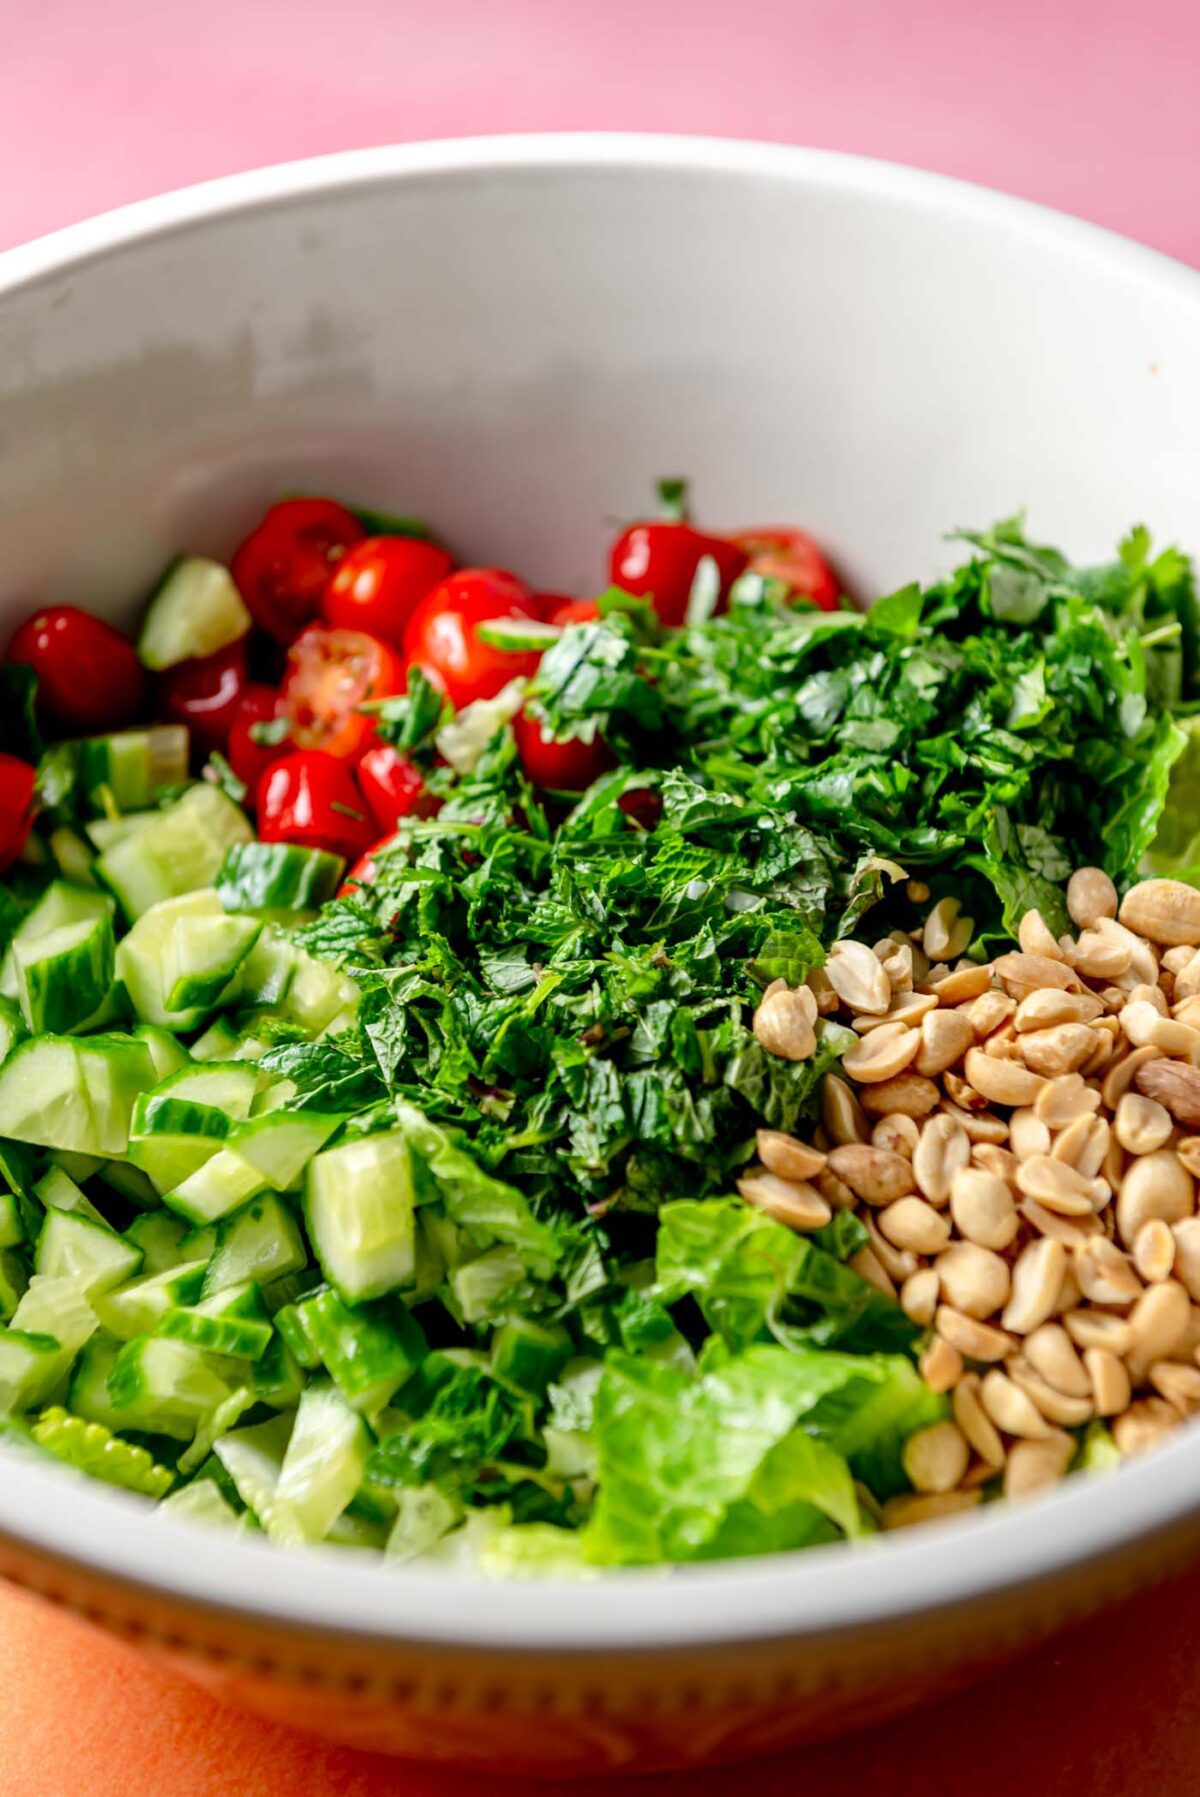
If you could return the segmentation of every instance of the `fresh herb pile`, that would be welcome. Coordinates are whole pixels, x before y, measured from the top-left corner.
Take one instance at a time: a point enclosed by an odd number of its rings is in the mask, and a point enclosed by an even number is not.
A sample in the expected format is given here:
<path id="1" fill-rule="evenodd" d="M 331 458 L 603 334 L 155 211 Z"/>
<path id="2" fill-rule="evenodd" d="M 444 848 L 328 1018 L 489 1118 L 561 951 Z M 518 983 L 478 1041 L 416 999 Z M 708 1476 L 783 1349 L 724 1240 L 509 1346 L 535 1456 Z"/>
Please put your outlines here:
<path id="1" fill-rule="evenodd" d="M 361 994 L 354 1027 L 313 1042 L 276 1026 L 263 1066 L 296 1082 L 295 1106 L 355 1113 L 350 1135 L 402 1124 L 429 1179 L 430 1208 L 420 1212 L 417 1289 L 404 1296 L 430 1350 L 380 1417 L 359 1503 L 395 1516 L 394 1547 L 463 1555 L 487 1569 L 706 1558 L 795 1547 L 872 1527 L 854 1481 L 879 1500 L 904 1487 L 898 1451 L 906 1434 L 945 1409 L 916 1376 L 908 1319 L 844 1265 L 866 1236 L 849 1215 L 803 1238 L 728 1195 L 761 1126 L 803 1131 L 845 1034 L 827 1026 L 810 1061 L 787 1063 L 764 1052 L 749 1027 L 754 1003 L 773 979 L 798 984 L 836 936 L 916 924 L 903 876 L 968 896 L 979 956 L 1035 904 L 1053 928 L 1066 927 L 1061 886 L 1071 868 L 1095 864 L 1128 883 L 1158 832 L 1197 683 L 1197 616 L 1188 562 L 1135 531 L 1106 568 L 1077 570 L 1008 523 L 971 539 L 978 553 L 944 583 L 900 591 L 865 614 L 788 609 L 760 578 L 739 581 L 729 611 L 663 635 L 648 607 L 614 590 L 602 601 L 600 622 L 567 627 L 547 649 L 525 702 L 559 736 L 600 731 L 618 764 L 577 801 L 537 794 L 524 779 L 501 705 L 469 772 L 437 765 L 441 702 L 420 677 L 381 709 L 380 732 L 425 768 L 440 814 L 404 825 L 367 886 L 327 907 L 298 938 L 311 954 L 338 960 Z"/>

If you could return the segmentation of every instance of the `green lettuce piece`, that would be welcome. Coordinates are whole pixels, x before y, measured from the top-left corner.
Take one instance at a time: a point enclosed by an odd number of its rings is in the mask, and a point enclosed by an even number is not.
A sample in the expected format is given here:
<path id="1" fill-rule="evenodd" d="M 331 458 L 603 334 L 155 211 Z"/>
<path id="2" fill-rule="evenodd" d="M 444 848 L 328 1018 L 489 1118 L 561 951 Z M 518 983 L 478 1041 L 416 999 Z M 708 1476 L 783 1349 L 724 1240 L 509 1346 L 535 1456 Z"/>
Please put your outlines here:
<path id="1" fill-rule="evenodd" d="M 469 1512 L 462 1526 L 445 1535 L 412 1563 L 420 1567 L 436 1564 L 447 1565 L 480 1578 L 502 1580 L 514 1578 L 566 1578 L 595 1576 L 583 1559 L 583 1538 L 579 1532 L 548 1523 L 514 1523 L 509 1505 L 495 1505 Z"/>
<path id="2" fill-rule="evenodd" d="M 733 1356 L 713 1341 L 695 1372 L 610 1351 L 596 1395 L 593 1422 L 599 1492 L 586 1533 L 588 1558 L 606 1564 L 694 1560 L 718 1552 L 756 1552 L 797 1535 L 804 1539 L 814 1526 L 810 1507 L 841 1526 L 851 1521 L 846 1475 L 836 1473 L 837 1444 L 829 1440 L 829 1454 L 807 1456 L 803 1449 L 788 1450 L 768 1466 L 763 1464 L 800 1423 L 806 1433 L 822 1435 L 820 1405 L 838 1393 L 842 1402 L 829 1421 L 841 1431 L 856 1408 L 897 1377 L 917 1377 L 908 1362 L 889 1356 L 853 1356 L 826 1350 L 754 1345 Z"/>
<path id="3" fill-rule="evenodd" d="M 399 1098 L 395 1104 L 396 1117 L 413 1151 L 420 1157 L 435 1181 L 447 1214 L 456 1224 L 487 1240 L 503 1243 L 515 1249 L 527 1269 L 537 1277 L 549 1277 L 560 1256 L 560 1243 L 551 1228 L 536 1219 L 526 1199 L 515 1188 L 485 1172 L 469 1154 L 455 1145 L 448 1134 L 417 1108 Z"/>
<path id="4" fill-rule="evenodd" d="M 1182 739 L 1180 755 L 1171 767 L 1164 805 L 1157 830 L 1145 855 L 1145 869 L 1150 873 L 1184 879 L 1200 885 L 1200 715 L 1178 720 L 1176 727 Z"/>
<path id="5" fill-rule="evenodd" d="M 728 1558 L 795 1549 L 839 1538 L 860 1536 L 869 1527 L 857 1500 L 851 1471 L 844 1457 L 820 1440 L 797 1429 L 788 1434 L 764 1458 L 753 1477 L 744 1498 L 730 1506 L 714 1538 L 703 1553 L 705 1558 Z"/>
<path id="6" fill-rule="evenodd" d="M 693 1294 L 707 1323 L 734 1350 L 770 1334 L 792 1346 L 807 1343 L 879 1351 L 905 1350 L 915 1338 L 916 1329 L 897 1304 L 882 1294 L 814 1241 L 792 1231 L 738 1199 L 682 1200 L 663 1206 L 657 1243 L 657 1298 L 669 1305 Z M 862 1244 L 857 1232 L 830 1225 L 830 1244 L 845 1234 L 849 1251 Z"/>

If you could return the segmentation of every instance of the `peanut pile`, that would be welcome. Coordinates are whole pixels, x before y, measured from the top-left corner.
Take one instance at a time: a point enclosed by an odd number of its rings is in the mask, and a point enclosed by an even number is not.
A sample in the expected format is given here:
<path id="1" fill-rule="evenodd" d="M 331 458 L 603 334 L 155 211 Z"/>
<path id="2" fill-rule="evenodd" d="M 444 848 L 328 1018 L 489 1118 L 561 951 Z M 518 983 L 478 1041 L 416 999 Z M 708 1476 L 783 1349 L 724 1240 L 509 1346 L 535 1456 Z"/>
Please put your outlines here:
<path id="1" fill-rule="evenodd" d="M 758 1161 L 738 1183 L 743 1198 L 798 1231 L 819 1228 L 839 1209 L 854 1209 L 871 1238 L 850 1264 L 927 1331 L 919 1365 L 931 1388 L 950 1395 L 953 1415 L 911 1436 L 904 1457 L 913 1492 L 883 1506 L 884 1526 L 897 1526 L 971 1507 L 993 1480 L 1011 1497 L 1053 1486 L 1075 1456 L 1079 1428 L 1104 1418 L 1122 1456 L 1148 1449 L 1200 1408 L 1200 891 L 1174 880 L 1148 879 L 1119 896 L 1104 872 L 1084 867 L 1070 877 L 1066 905 L 1078 933 L 1056 938 L 1037 910 L 1022 918 L 1018 948 L 983 965 L 963 959 L 975 927 L 952 898 L 938 901 L 921 929 L 875 942 L 840 941 L 803 988 L 769 987 L 755 1015 L 755 1033 L 766 1050 L 799 1061 L 814 1053 L 819 1018 L 847 1023 L 861 1038 L 821 1087 L 821 1123 L 811 1143 L 771 1130 L 758 1132 Z M 923 905 L 929 888 L 911 882 L 908 896 Z"/>

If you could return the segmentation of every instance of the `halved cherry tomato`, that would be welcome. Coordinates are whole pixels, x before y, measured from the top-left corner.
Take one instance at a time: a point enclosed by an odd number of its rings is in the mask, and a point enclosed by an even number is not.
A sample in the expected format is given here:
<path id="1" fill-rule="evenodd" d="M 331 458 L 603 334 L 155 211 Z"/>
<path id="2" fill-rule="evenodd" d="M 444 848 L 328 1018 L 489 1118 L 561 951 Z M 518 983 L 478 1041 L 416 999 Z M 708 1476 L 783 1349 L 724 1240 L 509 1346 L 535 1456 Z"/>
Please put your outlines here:
<path id="1" fill-rule="evenodd" d="M 401 819 L 407 816 L 433 817 L 441 807 L 441 800 L 426 792 L 424 777 L 420 770 L 390 745 L 378 742 L 365 753 L 357 767 L 358 784 L 380 829 L 394 830 Z"/>
<path id="2" fill-rule="evenodd" d="M 613 584 L 630 593 L 649 598 L 662 623 L 673 628 L 683 624 L 699 563 L 708 556 L 716 563 L 720 581 L 718 606 L 724 606 L 730 586 L 747 565 L 747 555 L 735 542 L 702 533 L 684 522 L 637 523 L 624 531 L 612 547 L 609 570 Z"/>
<path id="3" fill-rule="evenodd" d="M 596 621 L 600 616 L 598 601 L 593 598 L 562 599 L 548 615 L 548 622 L 559 628 L 565 628 L 570 625 Z"/>
<path id="4" fill-rule="evenodd" d="M 83 731 L 105 732 L 134 722 L 144 695 L 144 674 L 132 643 L 117 629 L 87 611 L 71 606 L 53 606 L 35 612 L 17 628 L 8 646 L 7 660 L 30 665 L 37 675 L 37 705 L 61 724 Z"/>
<path id="5" fill-rule="evenodd" d="M 602 774 L 616 765 L 616 758 L 599 734 L 589 743 L 577 737 L 559 743 L 544 732 L 541 724 L 522 711 L 513 719 L 513 729 L 522 765 L 532 784 L 546 790 L 572 792 L 583 791 Z"/>
<path id="6" fill-rule="evenodd" d="M 191 734 L 192 747 L 201 758 L 215 750 L 224 749 L 245 688 L 245 649 L 243 640 L 238 640 L 208 657 L 183 661 L 157 677 L 158 712 L 165 721 L 186 724 Z"/>
<path id="7" fill-rule="evenodd" d="M 331 627 L 367 631 L 400 648 L 408 619 L 425 594 L 452 572 L 453 560 L 446 551 L 427 541 L 394 536 L 368 537 L 348 551 L 328 580 L 322 604 L 323 617 Z"/>
<path id="8" fill-rule="evenodd" d="M 477 626 L 500 618 L 534 618 L 540 615 L 529 589 L 515 575 L 496 568 L 461 569 L 429 592 L 412 615 L 405 637 L 405 654 L 423 670 L 430 682 L 459 708 L 477 699 L 493 697 L 512 679 L 536 673 L 540 657 L 537 651 L 509 652 L 478 641 Z"/>
<path id="9" fill-rule="evenodd" d="M 784 580 L 794 594 L 808 598 L 821 609 L 831 612 L 838 609 L 842 585 L 813 537 L 799 529 L 769 527 L 739 532 L 732 540 L 748 557 L 751 570 L 764 576 Z"/>
<path id="10" fill-rule="evenodd" d="M 225 753 L 234 773 L 247 787 L 251 798 L 263 772 L 288 751 L 286 739 L 260 743 L 253 734 L 257 726 L 280 724 L 281 696 L 277 688 L 261 683 L 252 683 L 245 686 L 240 695 L 229 730 Z"/>
<path id="11" fill-rule="evenodd" d="M 7 871 L 20 854 L 29 835 L 35 813 L 36 767 L 6 753 L 0 753 L 0 873 Z"/>
<path id="12" fill-rule="evenodd" d="M 231 562 L 232 575 L 256 623 L 281 642 L 290 642 L 304 626 L 318 616 L 327 581 L 350 547 L 364 538 L 363 528 L 345 507 L 324 497 L 284 500 L 270 507 L 258 527 L 241 543 Z"/>
<path id="13" fill-rule="evenodd" d="M 261 775 L 256 792 L 257 829 L 261 841 L 286 842 L 324 849 L 353 862 L 374 840 L 376 827 L 345 763 L 325 752 L 310 750 L 293 753 L 278 759 Z"/>
<path id="14" fill-rule="evenodd" d="M 400 657 L 387 643 L 365 632 L 310 626 L 291 645 L 282 691 L 282 709 L 291 724 L 292 738 L 298 748 L 323 750 L 341 759 L 355 760 L 376 740 L 373 719 L 357 709 L 362 703 L 404 691 L 405 675 Z"/>

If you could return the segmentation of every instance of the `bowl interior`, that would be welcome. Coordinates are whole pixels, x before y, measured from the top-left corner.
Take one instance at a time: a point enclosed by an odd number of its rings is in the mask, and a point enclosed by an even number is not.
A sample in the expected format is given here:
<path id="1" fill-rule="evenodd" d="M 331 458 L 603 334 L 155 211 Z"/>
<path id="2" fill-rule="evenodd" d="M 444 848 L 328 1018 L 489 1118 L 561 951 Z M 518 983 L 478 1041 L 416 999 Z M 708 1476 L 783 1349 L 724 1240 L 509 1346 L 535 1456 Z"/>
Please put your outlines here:
<path id="1" fill-rule="evenodd" d="M 1088 227 L 927 176 L 821 154 L 658 140 L 563 139 L 437 146 L 350 156 L 244 178 L 134 208 L 0 259 L 0 628 L 51 596 L 130 616 L 168 558 L 182 549 L 225 554 L 271 497 L 310 489 L 425 516 L 463 558 L 511 565 L 541 586 L 596 591 L 613 520 L 645 509 L 656 475 L 689 474 L 699 515 L 713 524 L 803 522 L 819 533 L 859 592 L 880 592 L 952 561 L 943 533 L 1027 507 L 1031 527 L 1079 556 L 1103 556 L 1136 519 L 1195 550 L 1200 438 L 1200 278 Z M 907 1607 L 1104 1549 L 1186 1508 L 1200 1448 L 1190 1435 L 1111 1491 L 1061 1493 L 1031 1518 L 1015 1512 L 913 1542 L 861 1556 L 822 1551 L 795 1564 L 705 1570 L 630 1610 L 626 1575 L 557 1604 L 533 1595 L 516 1610 L 502 1593 L 447 1603 L 445 1576 L 414 1578 L 404 1620 L 408 1630 L 595 1642 L 803 1628 Z M 0 1484 L 0 1530 L 213 1600 L 386 1632 L 397 1627 L 392 1601 L 368 1569 L 314 1554 L 309 1573 L 249 1545 L 211 1541 L 187 1554 L 179 1525 L 15 1462 Z"/>

